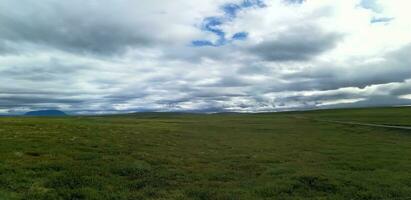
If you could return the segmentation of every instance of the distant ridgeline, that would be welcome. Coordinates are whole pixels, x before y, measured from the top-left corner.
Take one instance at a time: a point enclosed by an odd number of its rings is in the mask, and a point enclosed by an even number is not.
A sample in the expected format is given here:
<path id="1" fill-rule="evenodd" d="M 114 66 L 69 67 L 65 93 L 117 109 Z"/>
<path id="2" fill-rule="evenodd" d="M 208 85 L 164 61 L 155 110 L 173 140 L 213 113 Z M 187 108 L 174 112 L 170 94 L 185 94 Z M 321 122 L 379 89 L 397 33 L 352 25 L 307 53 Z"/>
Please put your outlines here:
<path id="1" fill-rule="evenodd" d="M 66 116 L 67 114 L 61 111 L 57 110 L 41 110 L 37 111 L 33 111 L 25 113 L 25 116 Z"/>

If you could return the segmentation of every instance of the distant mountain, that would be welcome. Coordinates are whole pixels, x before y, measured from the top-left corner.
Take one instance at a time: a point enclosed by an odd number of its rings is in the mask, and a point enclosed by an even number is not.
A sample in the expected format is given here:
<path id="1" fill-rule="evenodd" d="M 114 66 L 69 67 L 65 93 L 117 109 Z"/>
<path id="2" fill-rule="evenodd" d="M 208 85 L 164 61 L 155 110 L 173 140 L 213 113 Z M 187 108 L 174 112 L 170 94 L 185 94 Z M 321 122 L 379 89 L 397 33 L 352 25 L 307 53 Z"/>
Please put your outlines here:
<path id="1" fill-rule="evenodd" d="M 37 111 L 33 111 L 25 113 L 25 116 L 66 116 L 67 114 L 61 111 L 57 110 L 41 110 Z"/>

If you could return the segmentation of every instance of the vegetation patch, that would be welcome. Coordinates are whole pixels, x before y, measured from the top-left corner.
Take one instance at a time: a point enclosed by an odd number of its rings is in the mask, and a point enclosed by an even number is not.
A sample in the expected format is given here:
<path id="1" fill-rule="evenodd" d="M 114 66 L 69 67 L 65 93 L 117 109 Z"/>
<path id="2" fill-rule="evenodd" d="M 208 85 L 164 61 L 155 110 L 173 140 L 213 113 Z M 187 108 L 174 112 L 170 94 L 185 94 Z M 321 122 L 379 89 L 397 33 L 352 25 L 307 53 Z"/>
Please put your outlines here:
<path id="1" fill-rule="evenodd" d="M 334 110 L 326 111 L 252 114 L 201 115 L 181 114 L 176 115 L 159 113 L 94 117 L 34 118 L 0 118 L 0 199 L 15 200 L 26 199 L 30 200 L 113 199 L 119 200 L 138 199 L 202 199 L 225 200 L 274 199 L 294 200 L 299 199 L 407 199 L 411 193 L 411 159 L 411 133 L 401 130 L 344 125 L 317 121 L 311 119 L 327 119 L 350 120 L 378 123 L 386 121 L 393 124 L 393 118 L 401 124 L 411 124 L 411 110 L 408 108 L 385 109 Z"/>

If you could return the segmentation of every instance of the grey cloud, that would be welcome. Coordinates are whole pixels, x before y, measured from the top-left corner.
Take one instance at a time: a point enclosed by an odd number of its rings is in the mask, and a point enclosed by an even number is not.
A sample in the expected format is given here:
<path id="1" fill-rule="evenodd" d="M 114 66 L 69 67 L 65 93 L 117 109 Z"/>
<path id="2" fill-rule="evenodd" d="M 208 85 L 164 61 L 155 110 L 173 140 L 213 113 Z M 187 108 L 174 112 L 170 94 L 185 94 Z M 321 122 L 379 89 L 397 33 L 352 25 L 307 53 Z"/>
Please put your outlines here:
<path id="1" fill-rule="evenodd" d="M 368 86 L 364 88 L 353 87 L 349 88 L 334 90 L 318 91 L 309 95 L 302 95 L 305 92 L 292 95 L 275 99 L 280 102 L 293 102 L 309 104 L 309 108 L 332 108 L 355 107 L 385 106 L 390 106 L 411 105 L 411 99 L 400 98 L 401 95 L 406 95 L 411 94 L 411 81 L 409 80 L 402 82 L 396 82 L 374 85 Z M 340 100 L 357 100 L 352 103 L 345 103 Z M 334 102 L 329 105 L 323 103 Z M 297 107 L 294 109 L 301 109 L 301 107 Z M 302 106 L 303 108 L 308 106 Z"/>
<path id="2" fill-rule="evenodd" d="M 284 0 L 284 2 L 289 3 L 297 4 L 301 4 L 305 2 L 305 0 Z"/>
<path id="3" fill-rule="evenodd" d="M 397 88 L 391 90 L 390 93 L 391 95 L 396 96 L 407 95 L 411 94 L 411 83 L 407 83 L 409 84 L 404 84 Z"/>
<path id="4" fill-rule="evenodd" d="M 204 85 L 202 86 L 211 87 L 244 87 L 249 86 L 253 84 L 251 81 L 246 79 L 242 77 L 224 76 L 220 78 L 216 82 Z"/>
<path id="5" fill-rule="evenodd" d="M 238 73 L 244 75 L 251 75 L 268 74 L 272 72 L 272 70 L 271 69 L 265 66 L 261 65 L 253 65 L 252 64 L 244 66 L 237 70 Z"/>
<path id="6" fill-rule="evenodd" d="M 349 61 L 343 65 L 331 63 L 321 63 L 316 66 L 307 68 L 297 72 L 281 75 L 281 78 L 287 80 L 291 80 L 293 82 L 284 87 L 296 91 L 317 89 L 318 90 L 330 90 L 345 87 L 356 87 L 363 88 L 367 86 L 395 82 L 402 82 L 411 78 L 411 59 L 409 55 L 411 52 L 411 45 L 408 45 L 400 49 L 387 54 L 384 56 L 384 60 L 371 63 L 353 64 Z M 359 58 L 359 60 L 363 60 L 365 58 Z"/>
<path id="7" fill-rule="evenodd" d="M 250 48 L 249 52 L 258 56 L 267 61 L 305 61 L 309 60 L 318 55 L 328 50 L 332 49 L 341 38 L 342 36 L 336 33 L 327 33 L 314 26 L 309 25 L 309 26 L 291 28 L 291 29 L 281 33 L 277 36 L 269 40 L 266 40 Z"/>
<path id="8" fill-rule="evenodd" d="M 359 102 L 351 103 L 344 103 L 331 106 L 325 106 L 322 108 L 353 108 L 372 107 L 382 107 L 403 106 L 407 106 L 411 105 L 411 100 L 407 99 L 403 99 L 393 96 L 373 96 Z"/>
<path id="9" fill-rule="evenodd" d="M 393 20 L 395 19 L 391 17 L 387 17 L 375 18 L 376 17 L 372 18 L 370 22 L 373 23 L 388 23 L 392 21 Z"/>
<path id="10" fill-rule="evenodd" d="M 80 103 L 84 101 L 80 100 L 72 99 L 65 98 L 67 99 L 55 98 L 54 98 L 50 96 L 31 96 L 33 95 L 28 96 L 24 95 L 25 96 L 21 95 L 17 96 L 15 95 L 12 97 L 2 97 L 0 101 L 0 106 L 5 105 L 10 105 L 14 104 L 15 105 L 29 105 L 43 103 L 63 103 L 61 104 L 70 103 Z"/>
<path id="11" fill-rule="evenodd" d="M 68 63 L 58 59 L 50 59 L 40 62 L 22 62 L 1 66 L 0 73 L 0 104 L 0 108 L 14 110 L 29 108 L 55 108 L 60 106 L 69 107 L 76 105 L 84 105 L 90 99 L 97 99 L 103 97 L 100 92 L 79 87 L 79 86 L 88 84 L 86 83 L 93 79 L 84 77 L 96 73 L 91 69 L 95 68 L 83 63 Z"/>
<path id="12" fill-rule="evenodd" d="M 11 46 L 10 45 L 8 42 L 4 41 L 3 42 L 0 38 L 0 55 L 9 55 L 17 53 L 17 50 Z"/>
<path id="13" fill-rule="evenodd" d="M 9 67 L 2 67 L 5 69 L 0 70 L 0 76 L 8 77 L 12 77 L 15 81 L 22 80 L 26 81 L 45 82 L 53 82 L 66 81 L 68 76 L 74 76 L 87 70 L 93 69 L 88 66 L 76 66 L 64 64 L 57 59 L 51 59 L 49 62 L 41 64 L 37 63 L 32 66 L 18 65 L 13 65 Z"/>
<path id="14" fill-rule="evenodd" d="M 126 8 L 127 2 L 122 0 L 122 4 L 110 3 L 106 1 L 97 4 L 91 1 L 60 1 L 48 0 L 40 2 L 23 0 L 21 1 L 13 1 L 7 0 L 0 3 L 0 37 L 3 43 L 8 41 L 24 43 L 29 43 L 75 53 L 87 53 L 109 55 L 123 52 L 129 47 L 138 45 L 144 46 L 155 42 L 148 32 L 152 31 L 142 23 L 138 23 L 128 18 L 130 13 L 130 8 Z"/>

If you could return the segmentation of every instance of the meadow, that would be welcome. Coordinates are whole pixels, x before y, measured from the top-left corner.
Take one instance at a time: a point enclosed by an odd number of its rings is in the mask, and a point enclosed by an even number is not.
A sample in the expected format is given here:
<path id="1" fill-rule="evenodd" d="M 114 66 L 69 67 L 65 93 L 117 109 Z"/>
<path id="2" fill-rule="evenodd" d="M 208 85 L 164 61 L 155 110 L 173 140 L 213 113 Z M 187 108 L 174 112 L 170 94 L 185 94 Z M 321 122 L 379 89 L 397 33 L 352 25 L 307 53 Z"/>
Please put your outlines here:
<path id="1" fill-rule="evenodd" d="M 218 114 L 148 113 L 111 116 L 31 117 L 0 117 L 0 200 L 17 199 L 120 199 L 192 199 L 196 200 L 305 199 L 411 199 L 411 131 L 362 126 L 337 124 L 313 120 L 318 119 L 340 120 L 384 124 L 411 126 L 411 108 L 397 108 L 349 109 L 298 112 L 251 114 L 238 114 L 232 113 Z"/>

